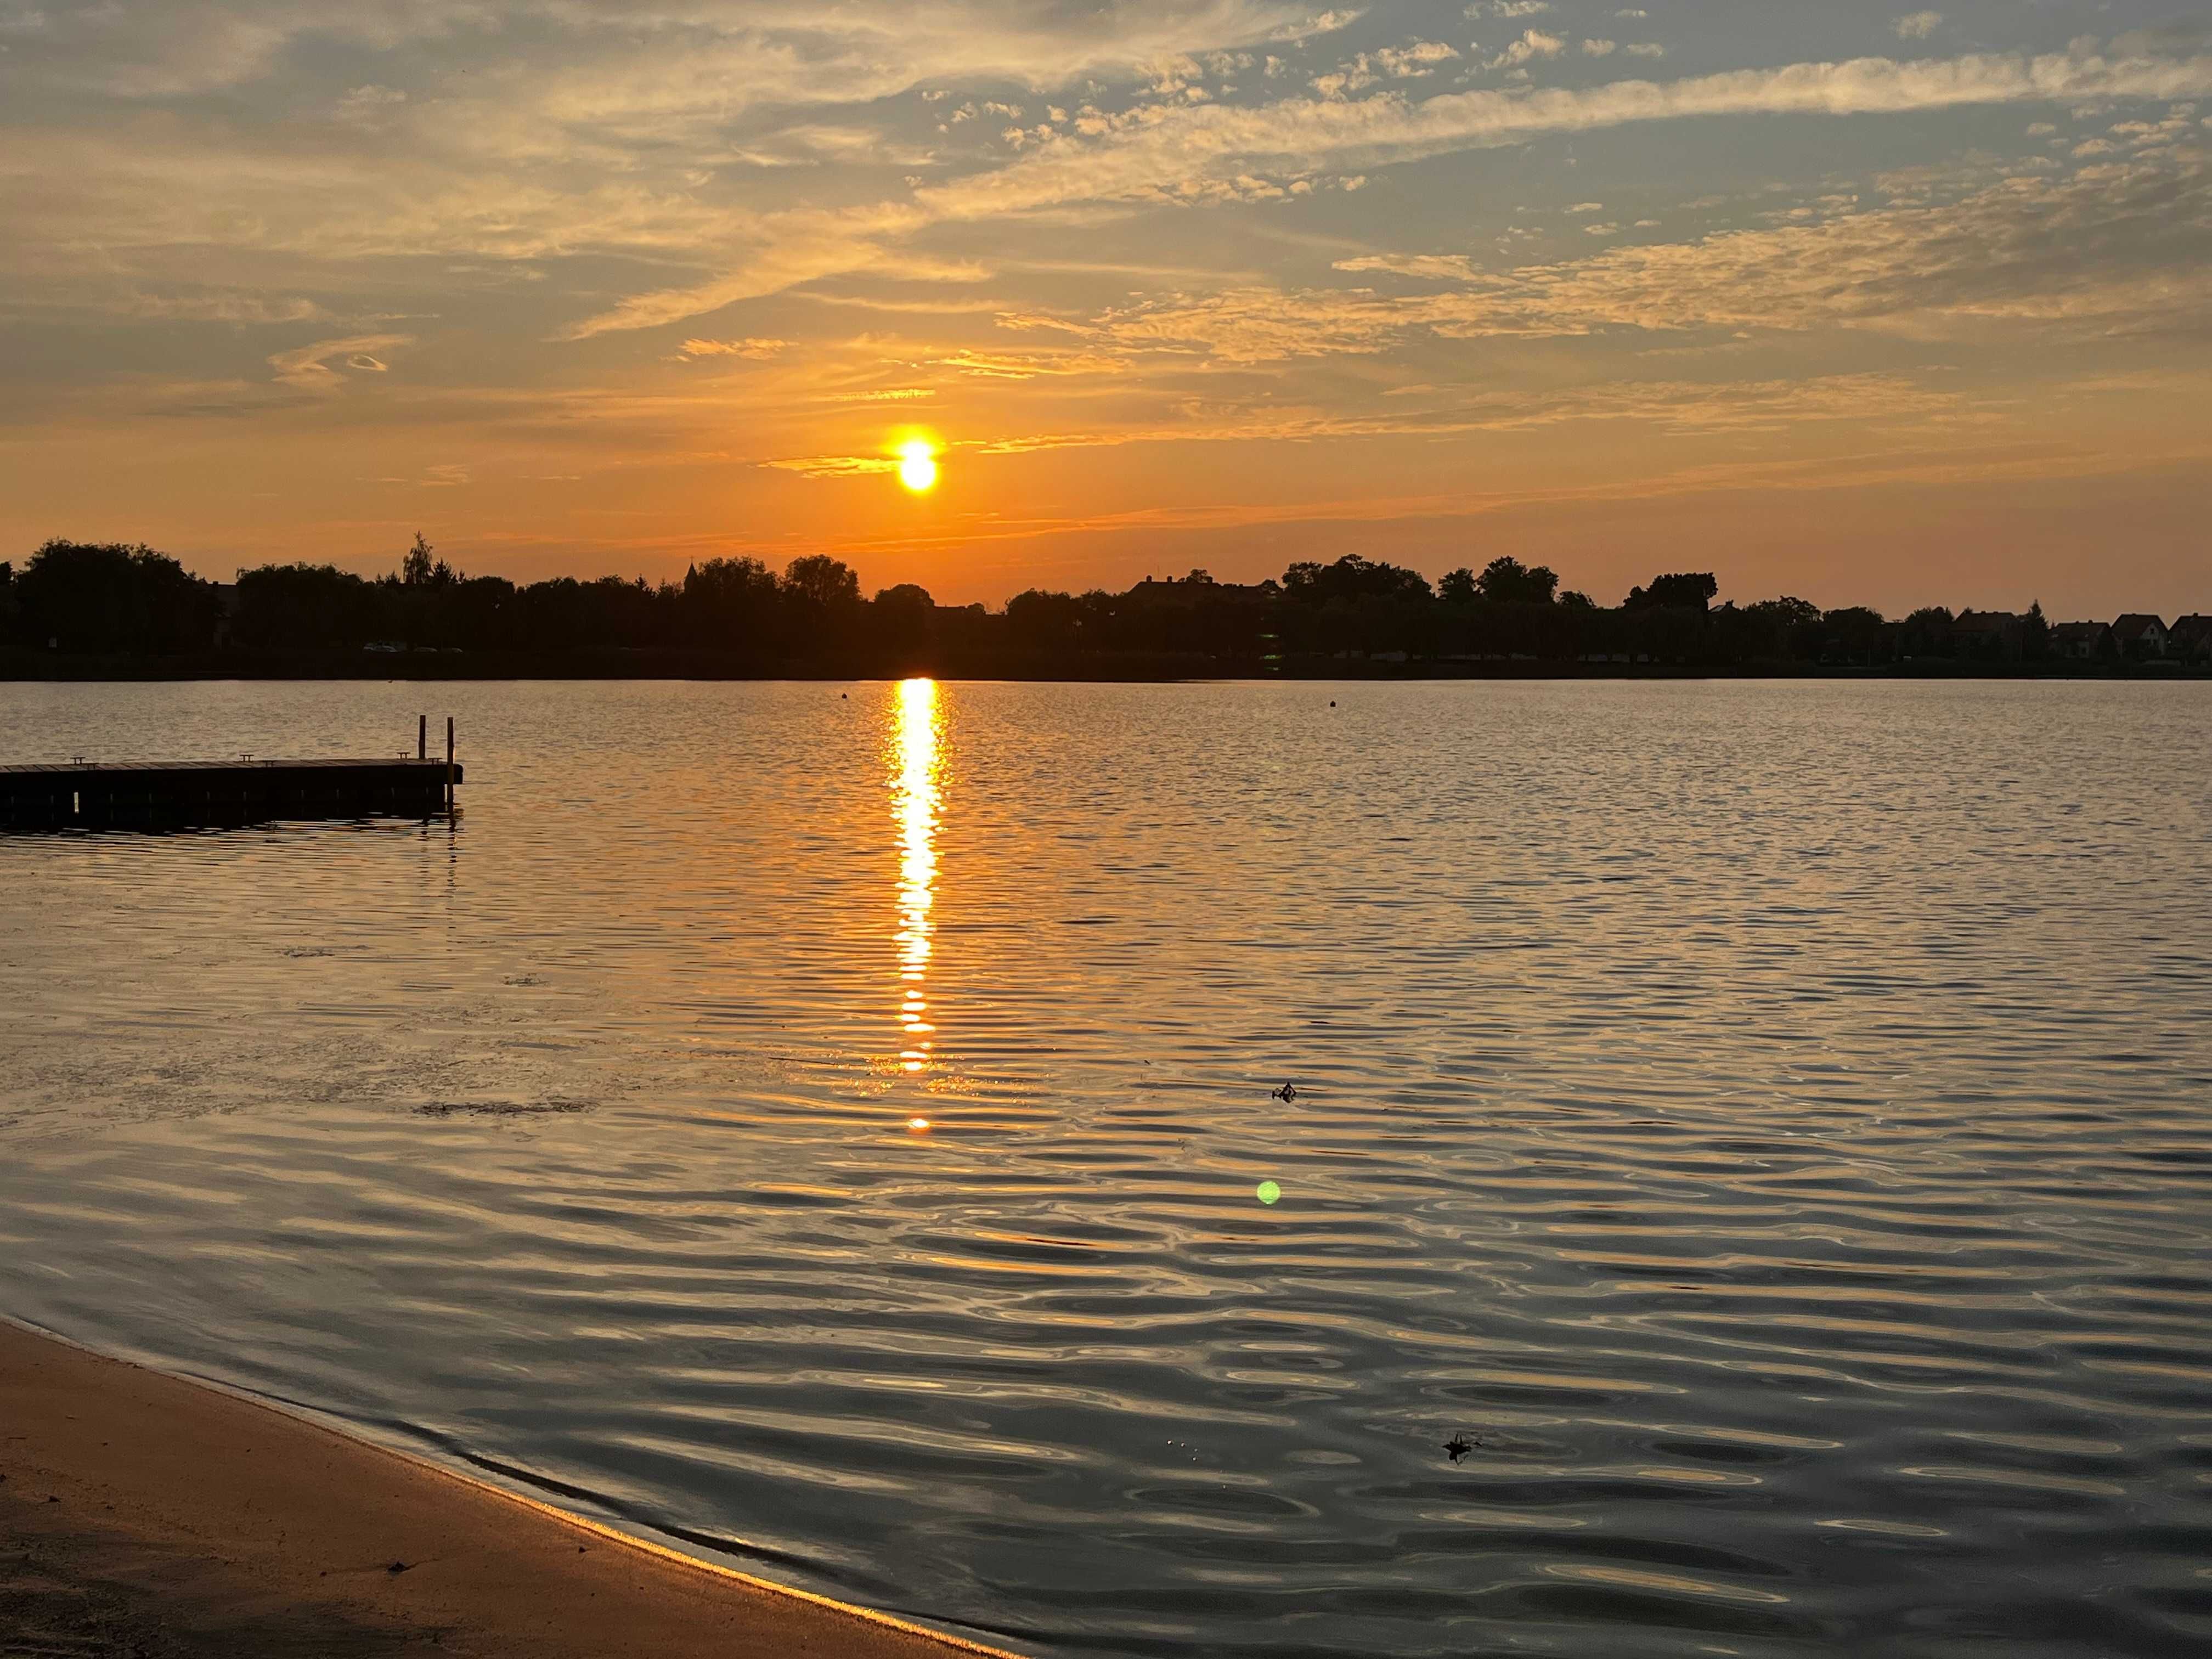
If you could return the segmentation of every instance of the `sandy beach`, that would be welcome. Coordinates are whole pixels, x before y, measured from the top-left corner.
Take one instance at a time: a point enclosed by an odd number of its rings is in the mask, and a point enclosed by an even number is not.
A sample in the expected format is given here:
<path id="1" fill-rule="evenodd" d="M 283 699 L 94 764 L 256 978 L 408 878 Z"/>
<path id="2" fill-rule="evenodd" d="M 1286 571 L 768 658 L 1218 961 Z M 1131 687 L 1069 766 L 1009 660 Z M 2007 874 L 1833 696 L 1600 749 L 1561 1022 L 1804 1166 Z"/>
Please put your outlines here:
<path id="1" fill-rule="evenodd" d="M 825 1659 L 933 1659 L 997 1652 L 698 1565 L 274 1409 L 0 1323 L 0 1653 L 50 1656 L 258 1656 L 269 1659 L 441 1653 L 556 1659 L 803 1654 Z"/>

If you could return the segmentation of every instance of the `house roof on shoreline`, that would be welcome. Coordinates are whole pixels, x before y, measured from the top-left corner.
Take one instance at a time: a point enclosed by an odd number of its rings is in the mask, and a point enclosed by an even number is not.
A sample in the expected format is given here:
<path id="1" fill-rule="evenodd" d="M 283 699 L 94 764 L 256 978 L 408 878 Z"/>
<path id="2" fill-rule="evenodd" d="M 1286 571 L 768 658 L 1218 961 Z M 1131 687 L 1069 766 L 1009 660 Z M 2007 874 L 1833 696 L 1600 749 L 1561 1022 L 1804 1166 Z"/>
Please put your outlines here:
<path id="1" fill-rule="evenodd" d="M 2147 613 L 2129 613 L 2118 617 L 2112 625 L 2115 634 L 2124 639 L 2130 640 L 2154 639 L 2164 636 L 2166 631 L 2161 619 L 2157 616 Z"/>
<path id="2" fill-rule="evenodd" d="M 2197 612 L 2179 617 L 2166 631 L 2169 642 L 2193 651 L 2212 651 L 2212 617 Z"/>

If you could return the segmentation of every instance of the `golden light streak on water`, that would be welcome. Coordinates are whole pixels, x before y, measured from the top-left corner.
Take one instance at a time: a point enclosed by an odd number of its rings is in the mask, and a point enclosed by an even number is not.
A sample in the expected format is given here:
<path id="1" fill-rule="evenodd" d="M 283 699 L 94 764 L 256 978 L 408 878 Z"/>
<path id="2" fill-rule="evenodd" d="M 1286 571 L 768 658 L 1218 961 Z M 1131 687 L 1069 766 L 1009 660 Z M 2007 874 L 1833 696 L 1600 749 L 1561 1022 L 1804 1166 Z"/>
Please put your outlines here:
<path id="1" fill-rule="evenodd" d="M 915 678 L 898 684 L 890 781 L 893 812 L 901 836 L 901 860 L 896 939 L 901 981 L 902 1069 L 909 1073 L 923 1073 L 931 1062 L 935 1027 L 929 1022 L 926 988 L 933 942 L 932 913 L 937 878 L 936 835 L 941 803 L 941 725 L 937 684 L 929 678 Z"/>

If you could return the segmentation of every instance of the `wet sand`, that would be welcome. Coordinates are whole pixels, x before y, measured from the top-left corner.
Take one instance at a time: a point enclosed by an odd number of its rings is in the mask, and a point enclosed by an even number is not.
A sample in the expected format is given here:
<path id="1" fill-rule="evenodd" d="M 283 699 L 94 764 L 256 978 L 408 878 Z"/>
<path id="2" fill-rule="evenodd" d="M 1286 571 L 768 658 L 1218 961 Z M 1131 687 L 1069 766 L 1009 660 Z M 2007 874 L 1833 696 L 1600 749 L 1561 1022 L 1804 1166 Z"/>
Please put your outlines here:
<path id="1" fill-rule="evenodd" d="M 812 1659 L 935 1659 L 995 1652 L 708 1568 L 244 1399 L 88 1352 L 0 1322 L 0 1653 L 124 1659 L 307 1658 L 464 1654 L 494 1659 L 808 1656 Z"/>

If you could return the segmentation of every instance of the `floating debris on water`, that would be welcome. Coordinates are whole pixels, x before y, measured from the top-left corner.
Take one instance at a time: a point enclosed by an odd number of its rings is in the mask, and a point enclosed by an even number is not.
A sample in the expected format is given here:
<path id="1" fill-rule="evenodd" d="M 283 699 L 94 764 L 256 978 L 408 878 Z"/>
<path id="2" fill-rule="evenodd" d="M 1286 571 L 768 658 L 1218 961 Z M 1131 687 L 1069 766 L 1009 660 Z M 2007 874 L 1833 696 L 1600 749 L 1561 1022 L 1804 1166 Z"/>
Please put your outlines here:
<path id="1" fill-rule="evenodd" d="M 1276 1089 L 1270 1091 L 1271 1097 L 1288 1103 L 1295 1101 L 1298 1093 L 1293 1084 L 1286 1083 Z"/>
<path id="2" fill-rule="evenodd" d="M 1457 1464 L 1472 1450 L 1480 1447 L 1482 1443 L 1479 1437 L 1471 1440 L 1462 1431 L 1455 1431 L 1453 1438 L 1443 1444 L 1443 1449 L 1454 1464 Z"/>

